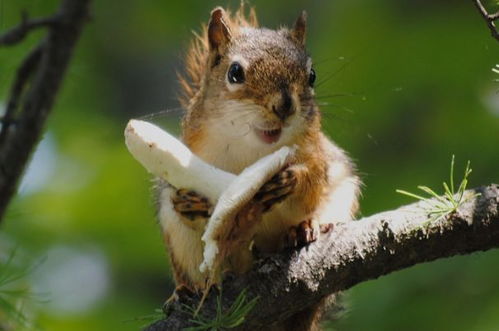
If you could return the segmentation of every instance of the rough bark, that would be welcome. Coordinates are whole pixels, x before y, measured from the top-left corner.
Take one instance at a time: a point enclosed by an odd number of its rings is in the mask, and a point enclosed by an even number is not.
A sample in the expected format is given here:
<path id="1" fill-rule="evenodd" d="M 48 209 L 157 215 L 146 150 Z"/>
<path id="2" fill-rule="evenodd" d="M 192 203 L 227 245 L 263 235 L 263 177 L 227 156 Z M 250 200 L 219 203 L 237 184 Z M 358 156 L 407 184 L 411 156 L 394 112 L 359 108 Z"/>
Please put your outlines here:
<path id="1" fill-rule="evenodd" d="M 29 20 L 24 16 L 21 24 L 0 36 L 0 46 L 11 45 L 21 41 L 30 30 L 42 27 L 48 28 L 47 36 L 26 58 L 18 70 L 8 101 L 5 114 L 0 120 L 1 125 L 0 138 L 0 222 L 5 212 L 8 204 L 16 191 L 19 180 L 26 166 L 30 156 L 42 134 L 45 123 L 51 109 L 76 43 L 79 38 L 82 27 L 88 18 L 90 0 L 63 0 L 57 14 L 47 18 Z"/>
<path id="2" fill-rule="evenodd" d="M 243 289 L 248 289 L 248 298 L 259 297 L 258 303 L 248 316 L 246 322 L 237 330 L 257 330 L 274 322 L 282 320 L 311 304 L 316 303 L 326 295 L 347 289 L 357 284 L 413 265 L 447 257 L 495 248 L 499 246 L 499 185 L 494 184 L 467 191 L 481 193 L 478 197 L 472 199 L 462 205 L 457 212 L 447 216 L 443 221 L 428 223 L 428 210 L 420 203 L 411 204 L 392 211 L 384 212 L 356 221 L 338 225 L 329 233 L 310 245 L 299 250 L 291 250 L 258 261 L 250 272 L 238 277 L 228 277 L 223 284 L 223 305 L 226 309 Z M 182 309 L 181 304 L 195 306 L 200 298 L 196 296 L 183 293 L 173 306 L 168 317 L 149 326 L 144 330 L 151 331 L 180 330 L 193 325 L 188 321 L 193 318 Z M 208 297 L 200 313 L 205 316 L 214 316 L 217 295 L 213 290 Z"/>

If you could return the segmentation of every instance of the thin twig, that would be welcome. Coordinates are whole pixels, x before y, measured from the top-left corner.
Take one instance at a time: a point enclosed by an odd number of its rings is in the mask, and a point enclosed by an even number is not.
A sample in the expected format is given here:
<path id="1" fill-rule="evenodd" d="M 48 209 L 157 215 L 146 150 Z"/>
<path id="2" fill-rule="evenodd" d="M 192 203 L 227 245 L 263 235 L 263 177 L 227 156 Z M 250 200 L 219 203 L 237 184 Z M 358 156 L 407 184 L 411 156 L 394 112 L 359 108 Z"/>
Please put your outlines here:
<path id="1" fill-rule="evenodd" d="M 21 23 L 17 26 L 7 31 L 0 36 L 0 46 L 9 46 L 18 43 L 24 39 L 28 32 L 34 29 L 42 27 L 52 27 L 58 22 L 59 18 L 57 15 L 51 16 L 50 17 L 33 19 L 29 20 L 26 15 L 27 14 L 23 13 Z"/>
<path id="2" fill-rule="evenodd" d="M 490 20 L 495 20 L 499 19 L 499 12 L 497 12 L 493 14 L 489 14 L 488 16 Z"/>
<path id="3" fill-rule="evenodd" d="M 491 34 L 495 39 L 499 41 L 499 33 L 496 27 L 495 22 L 499 17 L 499 12 L 490 15 L 482 4 L 480 0 L 473 0 L 474 3 L 481 15 L 484 19 L 485 20 L 488 27 L 491 32 Z"/>
<path id="4" fill-rule="evenodd" d="M 2 123 L 0 134 L 0 146 L 6 138 L 10 125 L 15 124 L 15 113 L 18 107 L 19 100 L 26 86 L 29 79 L 31 78 L 39 63 L 42 55 L 43 48 L 43 44 L 40 44 L 32 50 L 30 54 L 25 58 L 21 66 L 18 68 L 14 84 L 12 86 L 9 99 L 4 116 L 0 118 L 0 122 Z"/>

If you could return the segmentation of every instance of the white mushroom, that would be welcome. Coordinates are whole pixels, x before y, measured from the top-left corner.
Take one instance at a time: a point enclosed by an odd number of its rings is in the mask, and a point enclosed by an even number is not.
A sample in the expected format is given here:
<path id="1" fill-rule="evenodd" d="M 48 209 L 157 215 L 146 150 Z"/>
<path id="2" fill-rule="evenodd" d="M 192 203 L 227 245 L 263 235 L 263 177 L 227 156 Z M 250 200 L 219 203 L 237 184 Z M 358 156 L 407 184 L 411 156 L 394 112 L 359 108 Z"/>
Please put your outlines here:
<path id="1" fill-rule="evenodd" d="M 174 187 L 190 189 L 200 193 L 216 203 L 213 213 L 208 222 L 202 239 L 205 243 L 204 254 L 204 260 L 200 266 L 201 272 L 212 271 L 217 264 L 217 256 L 223 243 L 218 240 L 225 238 L 219 234 L 230 232 L 231 227 L 235 226 L 234 218 L 238 211 L 250 201 L 264 183 L 285 166 L 294 151 L 293 148 L 283 147 L 275 152 L 262 158 L 247 168 L 238 176 L 215 167 L 205 162 L 195 155 L 179 140 L 153 124 L 138 120 L 130 120 L 125 131 L 125 141 L 130 152 L 149 172 L 164 179 Z"/>
<path id="2" fill-rule="evenodd" d="M 137 120 L 130 120 L 125 130 L 125 142 L 131 154 L 151 173 L 166 180 L 170 184 L 177 188 L 181 188 L 193 190 L 205 196 L 212 201 L 217 201 L 222 193 L 237 177 L 233 174 L 219 169 L 205 162 L 195 155 L 180 141 L 175 137 L 158 127 L 148 122 Z"/>

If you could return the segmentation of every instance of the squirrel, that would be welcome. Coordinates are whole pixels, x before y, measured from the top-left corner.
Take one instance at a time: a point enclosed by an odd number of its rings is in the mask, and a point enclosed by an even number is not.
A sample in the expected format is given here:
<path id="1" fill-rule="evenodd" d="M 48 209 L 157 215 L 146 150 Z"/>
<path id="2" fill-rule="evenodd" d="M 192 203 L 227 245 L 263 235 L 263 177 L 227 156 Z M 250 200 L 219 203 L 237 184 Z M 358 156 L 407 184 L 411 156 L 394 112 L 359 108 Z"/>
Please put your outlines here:
<path id="1" fill-rule="evenodd" d="M 259 159 L 285 146 L 295 146 L 296 150 L 291 163 L 265 183 L 253 199 L 261 205 L 263 210 L 250 247 L 229 257 L 224 269 L 234 273 L 242 273 L 250 269 L 254 258 L 251 250 L 263 253 L 275 253 L 286 247 L 297 247 L 306 245 L 331 228 L 332 223 L 352 220 L 357 211 L 360 182 L 352 162 L 343 150 L 325 136 L 321 129 L 321 115 L 314 97 L 315 70 L 305 47 L 307 14 L 303 11 L 292 28 L 282 28 L 275 30 L 260 27 L 253 7 L 247 16 L 242 5 L 234 14 L 218 6 L 212 11 L 209 23 L 193 41 L 186 56 L 186 77 L 179 75 L 184 95 L 180 101 L 186 112 L 182 121 L 182 141 L 200 158 L 218 168 L 236 174 Z M 171 186 L 160 179 L 157 185 L 158 215 L 169 254 L 176 284 L 192 291 L 205 290 L 207 278 L 198 270 L 203 257 L 202 233 L 215 203 L 195 192 Z M 300 321 L 289 320 L 280 326 L 282 330 L 310 330 L 315 328 L 319 307 L 311 307 L 296 316 Z"/>

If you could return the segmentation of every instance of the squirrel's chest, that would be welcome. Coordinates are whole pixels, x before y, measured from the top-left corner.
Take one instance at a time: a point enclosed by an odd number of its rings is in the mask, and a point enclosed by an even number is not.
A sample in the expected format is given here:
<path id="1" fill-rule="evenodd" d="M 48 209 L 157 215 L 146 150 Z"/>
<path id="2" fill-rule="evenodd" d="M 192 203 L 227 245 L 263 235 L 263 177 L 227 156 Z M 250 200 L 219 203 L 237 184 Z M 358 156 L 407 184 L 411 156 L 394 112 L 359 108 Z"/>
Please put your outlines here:
<path id="1" fill-rule="evenodd" d="M 198 134 L 198 139 L 188 142 L 189 146 L 192 151 L 206 162 L 211 164 L 216 167 L 235 174 L 238 174 L 247 167 L 263 157 L 279 149 L 281 145 L 272 145 L 266 146 L 259 142 L 253 134 L 242 129 L 231 129 L 230 126 L 219 127 L 213 125 L 208 129 L 204 130 Z"/>

